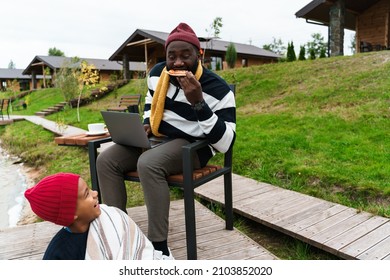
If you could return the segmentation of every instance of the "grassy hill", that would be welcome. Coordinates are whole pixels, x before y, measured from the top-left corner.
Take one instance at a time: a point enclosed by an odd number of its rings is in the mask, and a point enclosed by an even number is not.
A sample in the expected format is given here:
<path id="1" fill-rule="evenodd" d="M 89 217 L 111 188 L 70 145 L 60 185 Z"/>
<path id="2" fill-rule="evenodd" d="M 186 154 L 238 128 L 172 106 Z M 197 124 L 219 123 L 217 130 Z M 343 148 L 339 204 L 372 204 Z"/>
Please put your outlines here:
<path id="1" fill-rule="evenodd" d="M 234 172 L 258 180 L 385 216 L 390 217 L 390 82 L 389 76 L 390 64 L 390 52 L 382 51 L 351 56 L 266 65 L 223 71 L 218 73 L 229 82 L 237 85 L 236 99 L 237 105 L 237 139 L 234 149 Z M 58 147 L 54 143 L 52 134 L 25 122 L 19 122 L 9 126 L 0 128 L 2 145 L 20 155 L 24 161 L 41 169 L 42 176 L 61 171 L 77 172 L 89 179 L 88 155 L 86 149 L 70 147 Z M 106 97 L 81 108 L 81 123 L 77 122 L 75 109 L 67 109 L 63 112 L 47 117 L 53 120 L 86 129 L 88 123 L 102 121 L 99 111 L 118 103 L 118 96 L 131 93 L 146 93 L 145 80 L 133 81 Z M 31 114 L 46 107 L 52 100 L 55 104 L 63 98 L 58 89 L 48 89 L 35 92 L 30 97 L 31 104 L 27 111 L 14 113 Z M 128 206 L 140 204 L 143 195 L 132 195 Z M 220 156 L 212 160 L 217 162 L 221 160 Z"/>

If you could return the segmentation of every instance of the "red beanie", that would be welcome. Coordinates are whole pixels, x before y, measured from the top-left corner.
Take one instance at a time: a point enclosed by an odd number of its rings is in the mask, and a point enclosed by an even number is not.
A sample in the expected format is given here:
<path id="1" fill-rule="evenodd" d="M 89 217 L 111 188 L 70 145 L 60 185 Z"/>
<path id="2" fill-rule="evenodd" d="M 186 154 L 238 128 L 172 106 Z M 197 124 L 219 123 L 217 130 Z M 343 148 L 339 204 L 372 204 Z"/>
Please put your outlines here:
<path id="1" fill-rule="evenodd" d="M 77 204 L 79 175 L 68 173 L 56 173 L 58 174 L 51 175 L 44 178 L 35 186 L 25 191 L 25 196 L 29 202 L 34 213 L 44 220 L 49 221 L 62 226 L 68 226 L 73 223 Z"/>
<path id="2" fill-rule="evenodd" d="M 192 44 L 198 48 L 199 51 L 200 49 L 200 41 L 191 27 L 185 23 L 180 23 L 176 28 L 172 30 L 167 39 L 165 45 L 165 50 L 169 44 L 173 41 L 184 41 Z"/>

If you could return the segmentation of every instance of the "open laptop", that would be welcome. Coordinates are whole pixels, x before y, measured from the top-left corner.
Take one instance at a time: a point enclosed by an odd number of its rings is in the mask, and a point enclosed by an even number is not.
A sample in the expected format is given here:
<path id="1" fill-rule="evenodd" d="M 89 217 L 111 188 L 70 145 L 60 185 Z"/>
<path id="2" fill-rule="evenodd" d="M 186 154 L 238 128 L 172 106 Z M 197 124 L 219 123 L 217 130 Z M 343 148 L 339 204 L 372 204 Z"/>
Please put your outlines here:
<path id="1" fill-rule="evenodd" d="M 101 111 L 103 118 L 112 139 L 114 143 L 123 145 L 143 148 L 148 149 L 153 148 L 166 142 L 170 140 L 169 138 L 165 137 L 149 137 L 146 135 L 140 115 L 137 113 L 127 113 L 111 111 Z"/>

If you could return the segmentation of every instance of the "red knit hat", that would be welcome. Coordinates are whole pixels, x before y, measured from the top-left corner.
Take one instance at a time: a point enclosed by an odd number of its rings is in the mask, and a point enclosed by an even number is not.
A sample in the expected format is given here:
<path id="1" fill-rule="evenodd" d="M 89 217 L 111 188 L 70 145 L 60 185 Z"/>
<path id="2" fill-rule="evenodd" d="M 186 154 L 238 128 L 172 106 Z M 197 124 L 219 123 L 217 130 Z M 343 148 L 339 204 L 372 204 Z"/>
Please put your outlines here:
<path id="1" fill-rule="evenodd" d="M 176 28 L 172 30 L 167 39 L 165 45 L 165 50 L 169 44 L 173 41 L 184 41 L 192 44 L 198 48 L 199 51 L 200 49 L 200 41 L 191 27 L 185 23 L 180 23 Z"/>
<path id="2" fill-rule="evenodd" d="M 78 189 L 79 175 L 68 173 L 56 173 L 58 174 L 51 175 L 44 178 L 35 186 L 25 191 L 25 196 L 29 202 L 34 213 L 44 220 L 49 221 L 62 226 L 68 226 L 73 223 L 76 212 Z"/>

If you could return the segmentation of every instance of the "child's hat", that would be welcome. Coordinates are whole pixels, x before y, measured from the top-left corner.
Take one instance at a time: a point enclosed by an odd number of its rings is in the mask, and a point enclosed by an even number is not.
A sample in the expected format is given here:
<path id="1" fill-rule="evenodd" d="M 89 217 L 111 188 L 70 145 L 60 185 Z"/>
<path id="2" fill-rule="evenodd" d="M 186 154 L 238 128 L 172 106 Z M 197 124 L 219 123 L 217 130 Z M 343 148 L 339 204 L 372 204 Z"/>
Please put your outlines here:
<path id="1" fill-rule="evenodd" d="M 68 226 L 73 223 L 76 212 L 78 189 L 79 175 L 68 173 L 56 173 L 58 174 L 51 175 L 44 178 L 33 187 L 25 191 L 25 196 L 29 202 L 34 213 L 44 220 L 49 221 L 62 226 Z"/>
<path id="2" fill-rule="evenodd" d="M 180 23 L 176 28 L 172 30 L 167 39 L 165 44 L 165 48 L 173 41 L 184 41 L 192 44 L 197 47 L 198 50 L 200 50 L 200 41 L 191 27 L 185 23 Z"/>

